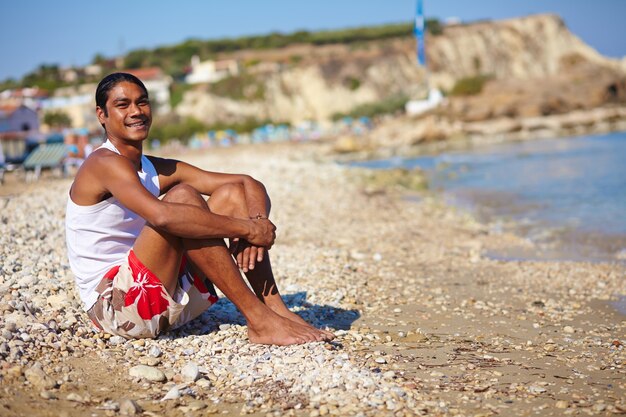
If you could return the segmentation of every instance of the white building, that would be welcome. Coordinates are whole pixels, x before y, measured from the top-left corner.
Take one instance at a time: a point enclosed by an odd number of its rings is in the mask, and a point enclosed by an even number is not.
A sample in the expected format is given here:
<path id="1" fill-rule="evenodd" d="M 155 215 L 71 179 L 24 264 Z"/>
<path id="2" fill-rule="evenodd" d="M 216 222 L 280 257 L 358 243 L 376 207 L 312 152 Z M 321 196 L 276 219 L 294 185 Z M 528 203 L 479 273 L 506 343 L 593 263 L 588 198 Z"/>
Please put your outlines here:
<path id="1" fill-rule="evenodd" d="M 200 61 L 198 56 L 193 56 L 191 60 L 191 72 L 186 76 L 185 81 L 190 84 L 209 83 L 214 83 L 220 80 L 231 76 L 235 76 L 239 74 L 239 66 L 237 60 L 221 60 L 219 61 L 209 60 L 201 62 Z"/>

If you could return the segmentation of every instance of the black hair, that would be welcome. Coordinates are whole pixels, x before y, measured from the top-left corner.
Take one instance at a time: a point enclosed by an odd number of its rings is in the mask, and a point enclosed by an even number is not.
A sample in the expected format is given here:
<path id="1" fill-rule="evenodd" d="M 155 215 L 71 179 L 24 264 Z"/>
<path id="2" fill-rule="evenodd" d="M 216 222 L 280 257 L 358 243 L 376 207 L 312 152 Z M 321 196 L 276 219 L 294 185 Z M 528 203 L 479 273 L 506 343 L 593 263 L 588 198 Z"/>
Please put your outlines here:
<path id="1" fill-rule="evenodd" d="M 98 85 L 95 94 L 96 106 L 101 108 L 105 116 L 108 116 L 106 105 L 110 90 L 116 86 L 119 82 L 129 82 L 138 85 L 148 96 L 148 92 L 145 86 L 141 80 L 135 76 L 129 73 L 117 72 L 109 75 L 102 79 Z"/>

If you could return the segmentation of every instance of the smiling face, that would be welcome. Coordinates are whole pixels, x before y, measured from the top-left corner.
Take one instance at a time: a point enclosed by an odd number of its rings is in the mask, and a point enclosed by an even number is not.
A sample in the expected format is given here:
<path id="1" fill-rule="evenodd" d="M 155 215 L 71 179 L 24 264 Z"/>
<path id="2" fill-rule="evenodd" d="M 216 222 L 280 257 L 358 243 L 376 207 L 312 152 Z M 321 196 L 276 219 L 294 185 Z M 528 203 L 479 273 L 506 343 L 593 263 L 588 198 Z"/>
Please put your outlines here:
<path id="1" fill-rule="evenodd" d="M 99 122 L 105 127 L 106 133 L 108 138 L 113 140 L 117 139 L 123 141 L 142 141 L 146 139 L 151 125 L 152 119 L 150 103 L 146 91 L 136 84 L 131 82 L 123 81 L 115 85 L 108 93 L 108 97 L 105 104 L 105 109 L 97 107 L 96 111 Z"/>

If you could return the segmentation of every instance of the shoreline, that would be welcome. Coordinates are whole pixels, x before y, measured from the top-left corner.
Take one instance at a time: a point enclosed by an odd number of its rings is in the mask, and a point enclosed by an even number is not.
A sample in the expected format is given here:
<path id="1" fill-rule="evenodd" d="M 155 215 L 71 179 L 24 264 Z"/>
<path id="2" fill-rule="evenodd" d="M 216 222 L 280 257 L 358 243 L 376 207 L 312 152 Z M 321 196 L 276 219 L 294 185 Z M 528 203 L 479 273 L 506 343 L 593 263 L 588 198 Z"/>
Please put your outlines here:
<path id="1" fill-rule="evenodd" d="M 406 116 L 389 119 L 362 137 L 339 139 L 333 150 L 338 161 L 347 163 L 396 157 L 412 157 L 432 155 L 452 151 L 461 151 L 496 144 L 537 140 L 576 137 L 626 131 L 626 107 L 608 107 L 589 110 L 581 110 L 562 114 L 515 119 L 504 117 L 475 122 L 456 122 L 431 114 L 413 118 Z M 436 127 L 439 123 L 443 127 Z"/>
<path id="2" fill-rule="evenodd" d="M 556 141 L 577 141 L 581 136 L 566 137 L 525 139 L 526 145 L 521 149 L 516 145 L 520 140 L 483 140 L 471 147 L 467 142 L 465 146 L 450 146 L 438 153 L 414 156 L 397 155 L 390 158 L 348 161 L 341 157 L 339 163 L 352 168 L 379 171 L 374 177 L 393 179 L 399 184 L 408 185 L 411 177 L 424 177 L 425 188 L 429 188 L 449 204 L 475 217 L 482 223 L 496 230 L 504 230 L 529 241 L 532 245 L 522 246 L 512 250 L 492 251 L 493 259 L 565 261 L 616 262 L 623 263 L 626 259 L 626 234 L 610 229 L 605 225 L 604 229 L 590 228 L 585 229 L 572 225 L 551 221 L 539 212 L 536 217 L 528 218 L 518 209 L 518 205 L 538 205 L 545 204 L 547 200 L 516 200 L 515 192 L 507 193 L 482 188 L 476 184 L 464 193 L 454 187 L 454 180 L 450 180 L 449 188 L 443 185 L 447 180 L 444 174 L 448 170 L 452 171 L 449 175 L 464 175 L 456 171 L 471 169 L 475 156 L 490 155 L 489 149 L 497 149 L 512 158 L 517 152 L 526 156 L 542 151 L 542 144 L 551 144 L 546 148 L 562 148 L 566 142 L 551 142 Z M 454 158 L 460 154 L 470 167 L 441 158 L 442 155 Z M 620 132 L 596 133 L 587 137 L 608 135 Z M 511 144 L 515 147 L 495 148 L 490 147 Z M 433 181 L 439 185 L 433 190 Z M 584 222 L 584 218 L 574 218 Z M 383 175 L 382 170 L 388 173 Z"/>
<path id="3" fill-rule="evenodd" d="M 0 405 L 7 415 L 114 415 L 130 399 L 151 415 L 203 415 L 222 412 L 279 415 L 484 415 L 599 415 L 626 411 L 626 356 L 623 348 L 626 319 L 609 305 L 626 293 L 626 266 L 575 262 L 498 262 L 484 257 L 485 249 L 520 244 L 520 238 L 507 233 L 496 234 L 473 218 L 424 192 L 417 203 L 403 200 L 404 193 L 388 187 L 371 193 L 344 167 L 325 162 L 327 144 L 311 143 L 220 149 L 182 155 L 183 159 L 211 170 L 248 173 L 265 183 L 273 200 L 273 218 L 278 226 L 277 244 L 272 250 L 274 269 L 288 306 L 316 325 L 334 329 L 337 343 L 280 348 L 247 344 L 241 316 L 225 299 L 191 324 L 155 340 L 127 341 L 94 335 L 78 303 L 64 251 L 62 223 L 69 180 L 41 181 L 33 189 L 9 198 L 3 213 L 1 289 L 3 341 L 10 353 L 1 353 L 0 376 L 4 389 L 0 395 Z M 129 375 L 129 368 L 143 363 L 162 372 L 166 380 L 158 383 Z M 37 379 L 29 369 L 36 361 L 53 384 L 48 388 L 44 375 Z M 193 382 L 187 381 L 183 369 L 192 362 L 199 367 Z"/>

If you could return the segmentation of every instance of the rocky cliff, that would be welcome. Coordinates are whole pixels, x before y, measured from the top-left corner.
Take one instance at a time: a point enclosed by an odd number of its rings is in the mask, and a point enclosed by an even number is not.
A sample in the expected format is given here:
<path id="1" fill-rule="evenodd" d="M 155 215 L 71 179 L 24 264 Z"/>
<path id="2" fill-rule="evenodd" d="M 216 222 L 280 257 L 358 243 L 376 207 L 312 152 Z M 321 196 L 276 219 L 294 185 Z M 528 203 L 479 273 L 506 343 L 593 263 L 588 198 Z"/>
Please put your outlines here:
<path id="1" fill-rule="evenodd" d="M 523 102 L 542 94 L 548 84 L 567 90 L 552 103 L 555 111 L 584 108 L 588 102 L 596 106 L 608 101 L 624 99 L 624 63 L 604 58 L 570 32 L 559 17 L 552 15 L 537 15 L 516 19 L 447 26 L 441 35 L 427 37 L 428 72 L 415 64 L 414 41 L 411 37 L 353 45 L 330 45 L 324 46 L 298 45 L 272 51 L 242 51 L 233 56 L 246 64 L 245 73 L 228 88 L 218 85 L 200 86 L 186 93 L 176 111 L 181 117 L 191 116 L 207 123 L 221 121 L 232 122 L 247 119 L 299 122 L 303 120 L 326 120 L 336 113 L 345 113 L 362 104 L 384 101 L 391 97 L 418 97 L 425 92 L 426 80 L 448 92 L 459 79 L 484 74 L 492 79 L 491 93 L 502 91 L 498 83 L 506 83 L 506 97 L 517 97 L 518 102 L 506 104 L 516 108 Z M 468 104 L 461 101 L 452 111 L 463 117 L 467 116 Z M 483 118 L 493 116 L 493 109 L 485 109 L 482 114 L 468 117 Z M 537 108 L 545 107 L 543 102 L 535 105 L 530 113 L 542 113 Z M 536 90 L 537 85 L 543 85 L 543 90 Z M 572 100 L 580 103 L 569 106 Z M 510 110 L 514 116 L 518 110 Z M 576 88 L 585 83 L 585 88 Z"/>

